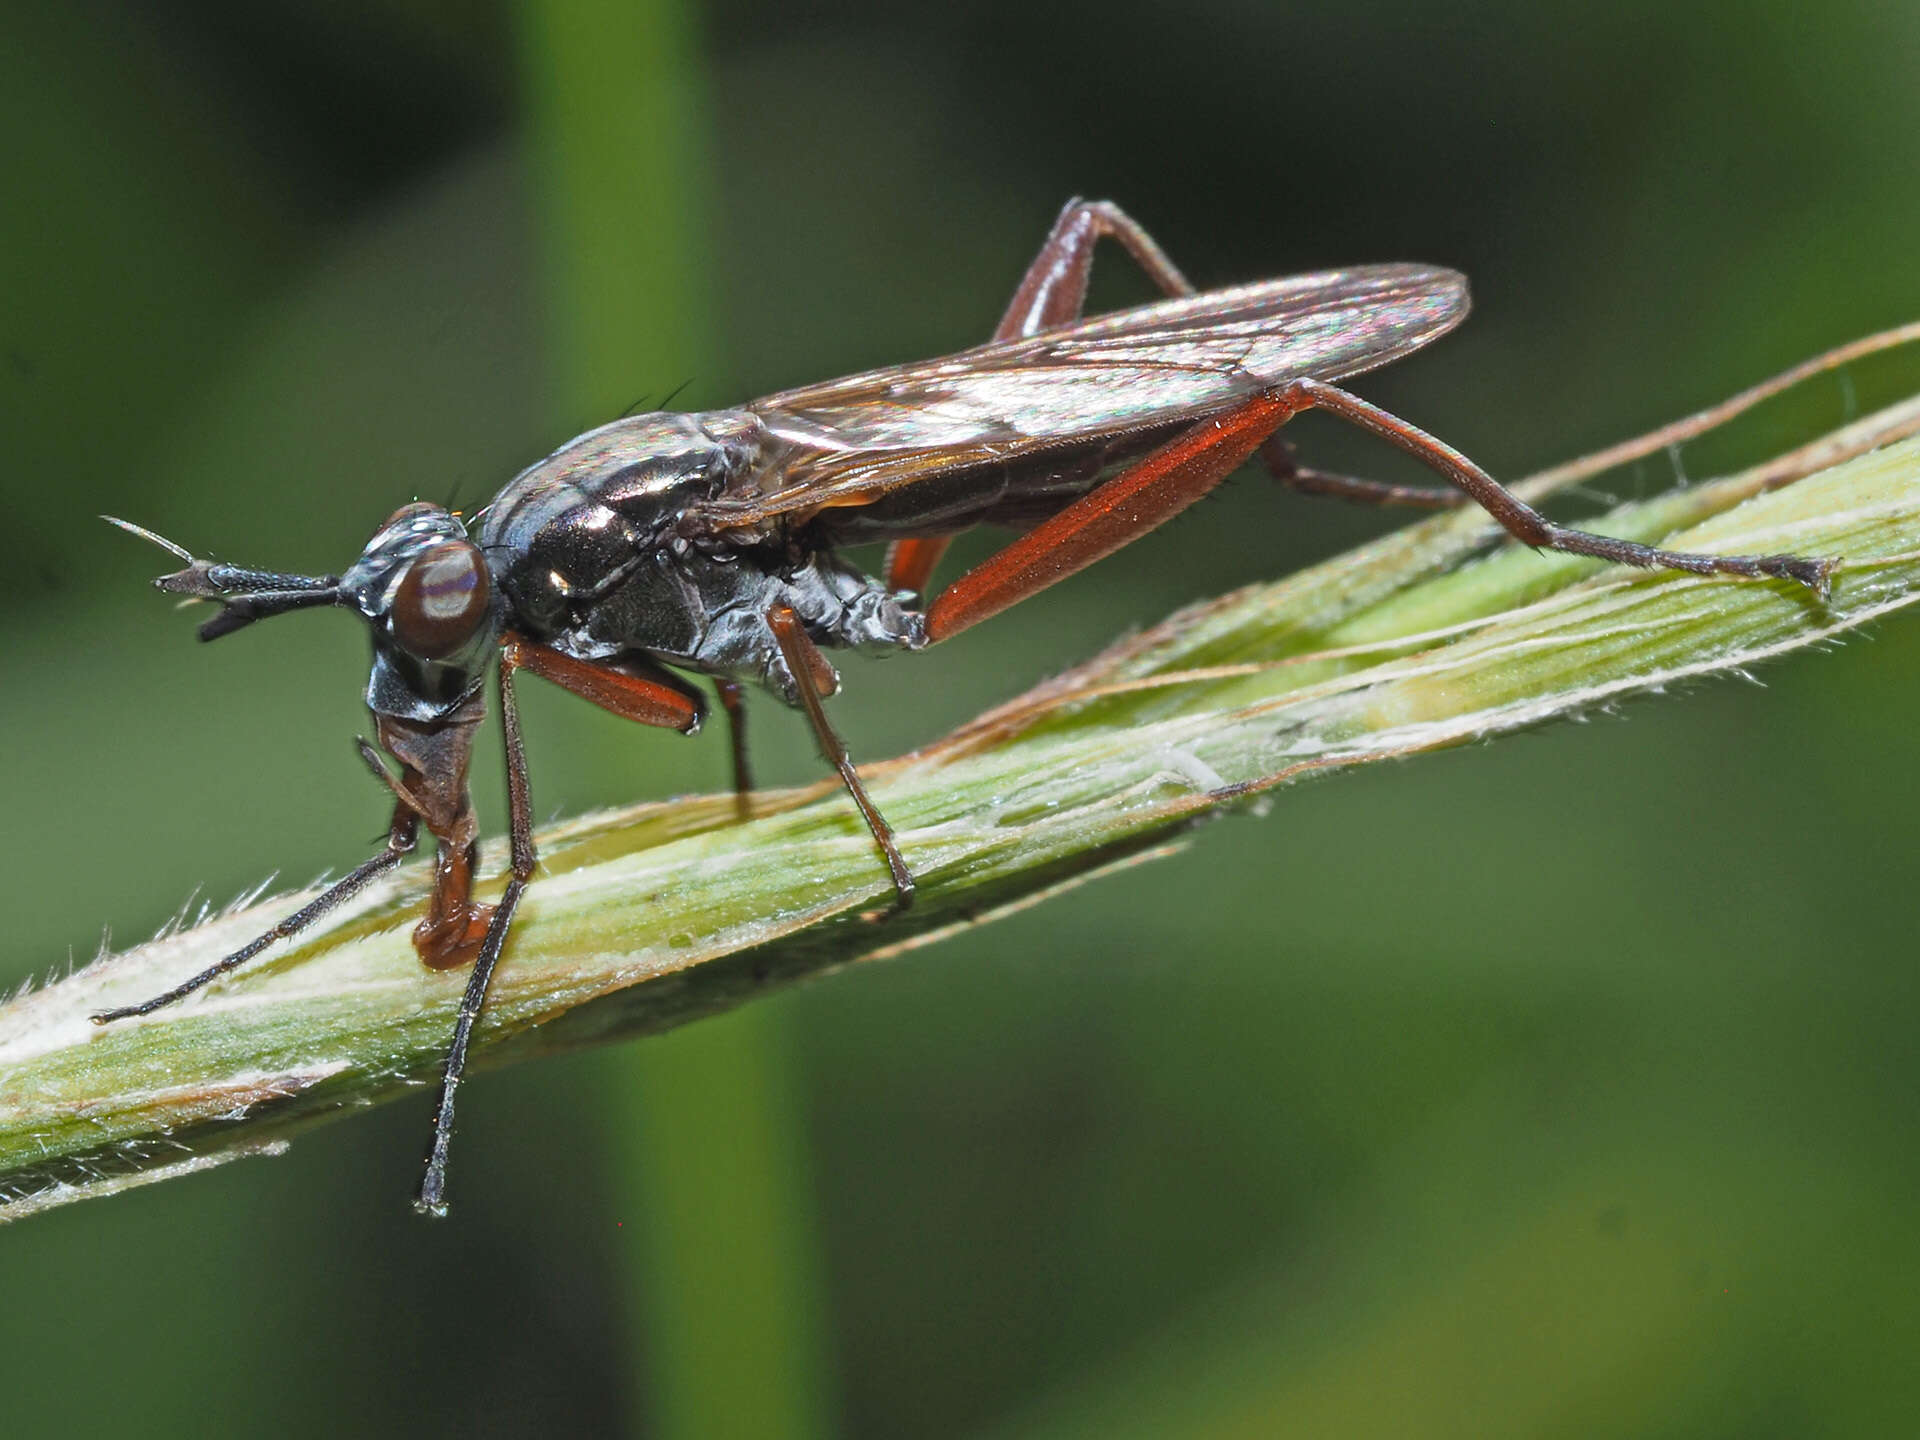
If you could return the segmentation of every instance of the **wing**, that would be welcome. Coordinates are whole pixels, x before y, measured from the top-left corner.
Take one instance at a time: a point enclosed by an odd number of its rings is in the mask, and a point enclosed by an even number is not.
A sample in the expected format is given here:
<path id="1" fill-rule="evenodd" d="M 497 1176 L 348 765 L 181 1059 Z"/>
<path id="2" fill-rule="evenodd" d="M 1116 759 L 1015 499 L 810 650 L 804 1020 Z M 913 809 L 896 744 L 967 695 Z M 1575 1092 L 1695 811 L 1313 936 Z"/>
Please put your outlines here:
<path id="1" fill-rule="evenodd" d="M 1448 269 L 1402 264 L 1361 267 L 1254 283 L 1115 312 L 933 360 L 881 369 L 773 395 L 748 405 L 778 442 L 768 464 L 701 509 L 715 524 L 742 525 L 801 510 L 866 504 L 919 479 L 1202 417 L 1247 395 L 1299 377 L 1335 380 L 1387 364 L 1436 339 L 1464 319 L 1469 303 L 1465 277 Z"/>

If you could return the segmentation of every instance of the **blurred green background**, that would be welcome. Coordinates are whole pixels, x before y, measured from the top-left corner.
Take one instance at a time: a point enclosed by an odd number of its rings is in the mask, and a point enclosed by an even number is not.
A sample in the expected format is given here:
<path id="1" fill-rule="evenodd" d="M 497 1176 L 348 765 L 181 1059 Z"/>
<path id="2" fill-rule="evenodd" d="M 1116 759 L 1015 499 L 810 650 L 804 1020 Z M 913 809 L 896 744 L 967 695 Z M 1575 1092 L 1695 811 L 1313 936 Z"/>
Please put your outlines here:
<path id="1" fill-rule="evenodd" d="M 411 1216 L 428 1096 L 307 1135 L 288 1153 L 0 1229 L 0 1415 L 21 1436 L 93 1418 L 132 1434 L 1154 1435 L 1791 1436 L 1910 1434 L 1920 1416 L 1918 988 L 1910 933 L 1920 629 L 1911 623 L 1612 717 L 1282 793 L 1269 815 L 1208 826 L 1188 851 L 898 962 L 821 982 L 648 1044 L 479 1077 L 465 1106 L 451 1224 Z M 1358 261 L 1423 258 L 1470 272 L 1478 309 L 1461 334 L 1362 388 L 1508 476 L 1652 426 L 1844 338 L 1920 315 L 1920 10 L 1868 0 L 1783 4 L 1019 4 L 468 4 L 447 0 L 88 0 L 9 4 L 0 54 L 0 454 L 5 980 L 150 932 L 196 890 L 221 901 L 276 868 L 292 883 L 365 854 L 386 814 L 348 746 L 363 729 L 364 635 L 342 616 L 303 615 L 206 648 L 145 584 L 161 559 L 93 518 L 121 513 L 213 555 L 281 569 L 337 570 L 392 508 L 416 495 L 475 504 L 558 441 L 649 396 L 696 408 L 983 339 L 1062 200 L 1077 192 L 1119 200 L 1202 285 Z M 1287 570 L 1397 522 L 1246 480 L 1124 556 L 924 659 L 849 671 L 837 714 L 859 756 L 902 750 L 1187 600 Z M 542 815 L 723 784 L 725 744 L 633 729 L 538 686 L 525 700 Z M 1676 457 L 1697 478 L 1809 436 L 1920 380 L 1913 365 L 1841 375 Z M 761 701 L 755 739 L 767 780 L 817 775 L 802 722 Z M 1376 449 L 1309 419 L 1296 438 L 1329 468 L 1403 474 Z M 1622 497 L 1673 484 L 1674 465 L 1647 465 L 1604 486 Z M 489 743 L 477 793 L 491 831 L 504 813 Z M 1147 298 L 1111 256 L 1096 301 Z"/>

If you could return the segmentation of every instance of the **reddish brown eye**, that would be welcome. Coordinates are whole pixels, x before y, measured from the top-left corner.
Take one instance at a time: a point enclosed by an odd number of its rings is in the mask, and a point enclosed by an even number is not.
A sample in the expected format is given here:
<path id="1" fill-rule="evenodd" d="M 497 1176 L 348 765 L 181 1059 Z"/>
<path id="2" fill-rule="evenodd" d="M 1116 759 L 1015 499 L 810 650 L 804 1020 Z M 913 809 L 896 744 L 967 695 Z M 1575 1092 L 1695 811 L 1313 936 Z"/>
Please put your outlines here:
<path id="1" fill-rule="evenodd" d="M 426 660 L 442 659 L 459 650 L 473 637 L 487 614 L 491 581 L 478 549 L 465 541 L 451 541 L 426 551 L 412 563 L 396 589 L 390 619 L 395 636 L 409 653 Z"/>

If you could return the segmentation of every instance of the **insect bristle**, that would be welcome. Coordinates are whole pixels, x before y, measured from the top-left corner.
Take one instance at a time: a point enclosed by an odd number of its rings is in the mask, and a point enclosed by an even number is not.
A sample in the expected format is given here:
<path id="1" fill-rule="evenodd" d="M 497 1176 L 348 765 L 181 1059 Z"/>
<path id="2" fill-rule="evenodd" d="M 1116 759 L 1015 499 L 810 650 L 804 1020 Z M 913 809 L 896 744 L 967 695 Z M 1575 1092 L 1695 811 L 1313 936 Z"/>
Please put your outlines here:
<path id="1" fill-rule="evenodd" d="M 151 530 L 121 518 L 103 514 L 99 518 L 128 533 L 145 540 L 165 550 L 187 564 L 192 564 L 195 558 L 189 551 Z"/>

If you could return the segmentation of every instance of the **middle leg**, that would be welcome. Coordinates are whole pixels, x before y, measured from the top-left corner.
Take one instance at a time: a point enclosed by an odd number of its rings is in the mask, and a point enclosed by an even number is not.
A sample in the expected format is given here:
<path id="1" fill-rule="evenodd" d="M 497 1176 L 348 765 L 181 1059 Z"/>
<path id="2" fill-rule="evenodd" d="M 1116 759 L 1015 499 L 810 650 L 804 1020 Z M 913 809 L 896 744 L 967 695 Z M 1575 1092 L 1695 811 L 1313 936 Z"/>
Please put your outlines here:
<path id="1" fill-rule="evenodd" d="M 733 769 L 736 819 L 744 821 L 752 818 L 752 777 L 747 740 L 744 690 L 739 682 L 724 678 L 715 678 L 714 683 L 719 700 L 728 717 Z"/>
<path id="2" fill-rule="evenodd" d="M 825 713 L 821 695 L 832 690 L 832 672 L 812 639 L 808 636 L 797 614 L 788 606 L 778 604 L 767 613 L 767 621 L 795 682 L 796 692 L 812 726 L 822 756 L 836 769 L 867 825 L 890 870 L 900 909 L 912 904 L 916 882 L 898 846 L 892 828 L 872 801 L 843 743 Z"/>

